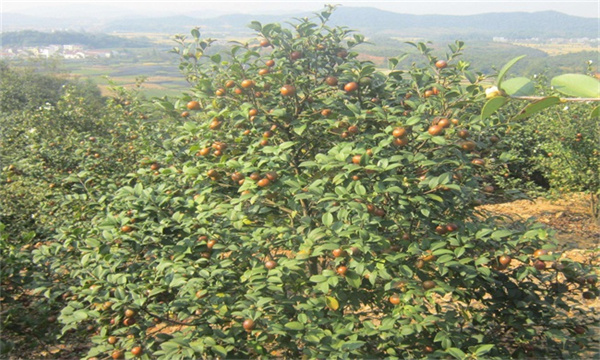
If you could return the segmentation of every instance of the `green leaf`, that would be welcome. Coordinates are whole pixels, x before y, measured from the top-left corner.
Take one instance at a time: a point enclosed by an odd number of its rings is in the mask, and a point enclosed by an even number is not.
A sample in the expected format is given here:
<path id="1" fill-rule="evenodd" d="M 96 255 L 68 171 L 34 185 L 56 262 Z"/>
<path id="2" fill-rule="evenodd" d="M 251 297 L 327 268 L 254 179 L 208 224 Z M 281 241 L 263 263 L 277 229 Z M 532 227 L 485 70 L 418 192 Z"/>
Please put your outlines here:
<path id="1" fill-rule="evenodd" d="M 262 29 L 262 24 L 260 22 L 256 21 L 252 21 L 248 26 L 249 28 L 254 30 L 258 32 L 260 32 Z"/>
<path id="2" fill-rule="evenodd" d="M 474 84 L 477 80 L 477 79 L 473 73 L 474 72 L 468 71 L 464 71 L 464 74 L 465 76 L 471 84 Z"/>
<path id="3" fill-rule="evenodd" d="M 570 96 L 588 98 L 600 98 L 600 81 L 592 77 L 581 74 L 565 74 L 553 78 L 551 81 L 551 85 L 558 91 L 566 95 Z"/>
<path id="4" fill-rule="evenodd" d="M 514 58 L 504 65 L 502 69 L 500 71 L 497 78 L 497 82 L 496 86 L 500 89 L 502 89 L 502 82 L 504 77 L 509 69 L 513 66 L 520 60 L 526 56 L 527 55 L 522 55 L 515 58 Z"/>
<path id="5" fill-rule="evenodd" d="M 217 345 L 216 346 L 212 346 L 212 350 L 216 353 L 224 357 L 227 355 L 227 351 L 223 346 Z"/>
<path id="6" fill-rule="evenodd" d="M 518 115 L 513 118 L 516 119 L 520 119 L 528 117 L 537 113 L 544 109 L 555 105 L 561 102 L 560 98 L 556 97 L 546 97 L 531 103 L 521 110 Z"/>
<path id="7" fill-rule="evenodd" d="M 535 87 L 533 82 L 527 78 L 523 77 L 519 77 L 513 78 L 507 80 L 503 82 L 502 88 L 508 95 L 515 96 L 528 96 L 534 94 L 535 90 Z"/>
<path id="8" fill-rule="evenodd" d="M 475 349 L 475 354 L 479 357 L 487 353 L 493 349 L 495 345 L 491 344 L 483 344 L 485 345 L 478 346 L 476 350 Z"/>
<path id="9" fill-rule="evenodd" d="M 332 225 L 333 221 L 333 215 L 330 213 L 325 213 L 324 215 L 323 213 L 322 220 L 323 224 L 328 227 Z"/>
<path id="10" fill-rule="evenodd" d="M 348 272 L 345 277 L 349 285 L 355 288 L 359 288 L 361 284 L 362 280 L 360 276 L 357 274 L 353 272 Z"/>
<path id="11" fill-rule="evenodd" d="M 293 321 L 285 324 L 285 328 L 292 330 L 302 330 L 304 329 L 304 325 L 301 323 L 297 321 Z"/>
<path id="12" fill-rule="evenodd" d="M 509 230 L 497 230 L 492 233 L 491 236 L 493 239 L 498 240 L 504 237 L 505 237 L 509 236 L 513 234 L 513 232 Z"/>
<path id="13" fill-rule="evenodd" d="M 337 299 L 333 297 L 327 295 L 326 300 L 327 307 L 334 311 L 336 311 L 339 307 L 339 303 Z"/>
<path id="14" fill-rule="evenodd" d="M 457 348 L 450 348 L 445 351 L 454 357 L 454 358 L 459 359 L 464 359 L 466 358 L 466 354 L 461 350 Z"/>
<path id="15" fill-rule="evenodd" d="M 350 351 L 355 350 L 361 347 L 365 344 L 365 341 L 346 341 L 341 347 L 342 350 Z"/>
<path id="16" fill-rule="evenodd" d="M 594 108 L 591 113 L 590 116 L 592 119 L 598 119 L 596 118 L 600 117 L 600 106 L 598 106 Z"/>
<path id="17" fill-rule="evenodd" d="M 482 120 L 487 118 L 493 114 L 500 108 L 504 105 L 505 105 L 508 99 L 506 97 L 498 96 L 487 101 L 485 105 L 483 107 L 481 112 L 481 116 Z"/>

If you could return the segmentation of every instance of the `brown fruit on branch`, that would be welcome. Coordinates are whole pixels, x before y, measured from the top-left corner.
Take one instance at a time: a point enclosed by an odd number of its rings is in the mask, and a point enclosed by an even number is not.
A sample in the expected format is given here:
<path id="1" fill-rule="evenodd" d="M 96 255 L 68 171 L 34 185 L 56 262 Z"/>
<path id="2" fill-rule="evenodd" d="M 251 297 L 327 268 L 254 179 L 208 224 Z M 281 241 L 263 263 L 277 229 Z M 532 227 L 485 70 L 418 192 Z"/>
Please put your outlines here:
<path id="1" fill-rule="evenodd" d="M 186 106 L 188 110 L 199 110 L 200 108 L 200 103 L 197 101 L 189 101 Z"/>
<path id="2" fill-rule="evenodd" d="M 351 83 L 347 83 L 344 87 L 344 90 L 349 93 L 357 90 L 358 88 L 358 84 L 355 82 L 349 82 Z"/>
<path id="3" fill-rule="evenodd" d="M 441 69 L 446 68 L 447 66 L 447 62 L 444 60 L 438 60 L 435 64 L 436 68 Z"/>
<path id="4" fill-rule="evenodd" d="M 340 275 L 344 277 L 348 270 L 348 268 L 346 266 L 342 265 L 336 268 L 336 272 Z"/>
<path id="5" fill-rule="evenodd" d="M 332 76 L 328 76 L 325 80 L 326 84 L 330 86 L 337 86 L 338 84 L 338 79 L 336 77 Z"/>
<path id="6" fill-rule="evenodd" d="M 255 327 L 255 322 L 251 319 L 245 319 L 242 325 L 245 331 L 246 330 L 248 332 L 252 331 Z"/>
<path id="7" fill-rule="evenodd" d="M 443 131 L 443 127 L 438 125 L 433 125 L 429 127 L 428 132 L 430 135 L 435 136 L 440 135 Z"/>
<path id="8" fill-rule="evenodd" d="M 280 92 L 282 96 L 287 96 L 285 97 L 293 96 L 296 92 L 296 90 L 294 86 L 290 85 L 285 85 L 281 87 Z"/>
<path id="9" fill-rule="evenodd" d="M 428 290 L 434 288 L 436 286 L 434 282 L 430 280 L 425 280 L 427 281 L 423 281 L 422 285 L 425 290 Z"/>
<path id="10" fill-rule="evenodd" d="M 401 127 L 398 127 L 393 130 L 392 134 L 394 138 L 398 138 L 405 137 L 407 134 L 407 132 L 405 128 Z"/>

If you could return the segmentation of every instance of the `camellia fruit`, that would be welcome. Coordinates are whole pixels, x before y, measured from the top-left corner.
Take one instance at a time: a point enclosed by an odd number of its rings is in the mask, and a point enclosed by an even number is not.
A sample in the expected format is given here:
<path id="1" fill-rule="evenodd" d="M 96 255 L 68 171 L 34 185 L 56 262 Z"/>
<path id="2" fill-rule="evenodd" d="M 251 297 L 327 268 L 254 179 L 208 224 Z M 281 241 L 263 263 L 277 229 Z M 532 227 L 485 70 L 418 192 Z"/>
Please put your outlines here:
<path id="1" fill-rule="evenodd" d="M 436 68 L 441 69 L 446 68 L 447 66 L 447 62 L 444 60 L 438 60 L 435 64 Z"/>
<path id="2" fill-rule="evenodd" d="M 253 330 L 255 326 L 255 322 L 251 319 L 245 319 L 242 325 L 245 331 L 249 332 Z"/>
<path id="3" fill-rule="evenodd" d="M 241 82 L 242 89 L 243 88 L 249 88 L 254 86 L 254 81 L 247 79 L 246 79 Z"/>
<path id="4" fill-rule="evenodd" d="M 336 270 L 337 273 L 342 276 L 346 276 L 345 275 L 347 272 L 348 268 L 345 266 L 344 265 L 337 267 Z"/>
<path id="5" fill-rule="evenodd" d="M 290 85 L 285 85 L 281 87 L 280 92 L 282 96 L 293 96 L 296 92 L 296 90 L 294 86 Z"/>
<path id="6" fill-rule="evenodd" d="M 200 108 L 200 103 L 197 101 L 189 101 L 186 106 L 188 110 L 199 110 Z"/>
<path id="7" fill-rule="evenodd" d="M 358 88 L 358 84 L 355 82 L 349 82 L 351 83 L 347 83 L 344 87 L 344 90 L 349 93 L 357 90 Z"/>
<path id="8" fill-rule="evenodd" d="M 398 127 L 394 129 L 392 133 L 393 137 L 398 138 L 406 136 L 407 132 L 405 128 L 401 127 Z"/>
<path id="9" fill-rule="evenodd" d="M 327 76 L 325 80 L 326 84 L 330 86 L 337 86 L 338 84 L 338 79 L 336 77 L 332 76 Z"/>
<path id="10" fill-rule="evenodd" d="M 433 125 L 429 127 L 428 132 L 430 135 L 435 136 L 440 135 L 443 131 L 443 127 L 438 125 Z"/>

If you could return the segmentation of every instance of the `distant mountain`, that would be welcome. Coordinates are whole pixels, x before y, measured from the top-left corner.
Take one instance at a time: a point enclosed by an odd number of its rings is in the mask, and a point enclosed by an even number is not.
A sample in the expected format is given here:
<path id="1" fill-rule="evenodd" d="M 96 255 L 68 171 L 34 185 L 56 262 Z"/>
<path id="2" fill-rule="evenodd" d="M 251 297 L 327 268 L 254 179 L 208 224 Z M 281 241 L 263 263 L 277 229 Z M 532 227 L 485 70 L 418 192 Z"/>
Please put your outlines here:
<path id="1" fill-rule="evenodd" d="M 331 17 L 331 24 L 345 26 L 368 35 L 376 34 L 403 37 L 416 37 L 424 39 L 442 39 L 459 38 L 467 40 L 474 39 L 488 40 L 492 37 L 523 38 L 537 38 L 544 39 L 557 37 L 566 38 L 598 38 L 599 19 L 576 17 L 553 11 L 526 13 L 522 12 L 506 13 L 493 13 L 463 16 L 437 15 L 413 15 L 396 13 L 367 7 L 339 7 Z M 91 22 L 85 19 L 60 20 L 53 18 L 30 17 L 14 14 L 3 14 L 4 31 L 15 28 L 46 29 L 53 26 L 61 29 L 80 27 L 89 31 L 118 32 L 158 32 L 171 34 L 188 33 L 193 27 L 200 27 L 203 32 L 211 34 L 226 34 L 234 36 L 253 33 L 246 27 L 251 21 L 256 20 L 264 23 L 289 21 L 294 17 L 312 16 L 312 13 L 300 13 L 293 15 L 264 15 L 236 14 L 207 18 L 171 15 L 162 17 L 142 18 L 132 16 L 125 18 Z"/>
<path id="2" fill-rule="evenodd" d="M 459 34 L 471 34 L 473 38 L 488 39 L 492 36 L 515 38 L 552 38 L 556 37 L 567 38 L 578 38 L 582 37 L 597 38 L 599 27 L 598 19 L 577 17 L 553 11 L 527 13 L 523 12 L 501 13 L 491 13 L 465 16 L 445 15 L 418 15 L 400 14 L 372 8 L 340 7 L 332 16 L 332 24 L 343 25 L 368 33 L 399 32 L 407 36 L 417 36 L 427 38 L 430 33 L 438 37 Z"/>

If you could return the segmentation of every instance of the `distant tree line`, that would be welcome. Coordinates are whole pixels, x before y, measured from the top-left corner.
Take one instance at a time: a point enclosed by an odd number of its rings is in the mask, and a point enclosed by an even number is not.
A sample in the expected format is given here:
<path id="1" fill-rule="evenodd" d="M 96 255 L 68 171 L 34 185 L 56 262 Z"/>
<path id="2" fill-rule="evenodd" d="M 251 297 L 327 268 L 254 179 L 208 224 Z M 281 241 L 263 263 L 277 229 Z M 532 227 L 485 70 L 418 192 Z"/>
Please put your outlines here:
<path id="1" fill-rule="evenodd" d="M 71 44 L 85 46 L 89 48 L 113 48 L 124 47 L 141 48 L 151 46 L 151 42 L 146 39 L 127 39 L 111 35 L 99 33 L 75 32 L 67 31 L 47 32 L 43 32 L 31 30 L 25 30 L 16 32 L 9 32 L 0 34 L 0 41 L 4 47 L 19 47 L 42 46 Z"/>

